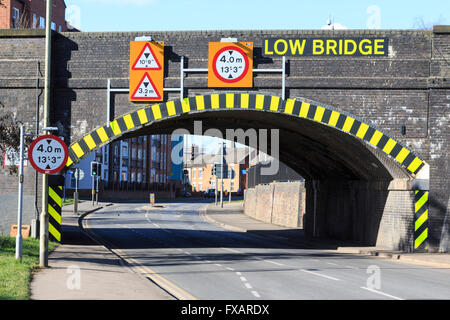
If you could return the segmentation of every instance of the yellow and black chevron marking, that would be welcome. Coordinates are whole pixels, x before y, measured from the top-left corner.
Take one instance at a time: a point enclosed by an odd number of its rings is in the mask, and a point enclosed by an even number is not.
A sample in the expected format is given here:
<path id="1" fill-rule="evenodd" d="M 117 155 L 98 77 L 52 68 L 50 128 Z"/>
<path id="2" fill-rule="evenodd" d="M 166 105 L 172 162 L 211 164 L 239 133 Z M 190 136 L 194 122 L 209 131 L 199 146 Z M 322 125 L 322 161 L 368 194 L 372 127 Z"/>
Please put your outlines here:
<path id="1" fill-rule="evenodd" d="M 414 251 L 421 252 L 428 251 L 428 196 L 428 191 L 419 190 L 415 190 L 415 207 L 414 230 Z"/>
<path id="2" fill-rule="evenodd" d="M 291 99 L 283 100 L 277 96 L 259 94 L 237 93 L 223 93 L 191 97 L 180 100 L 171 101 L 146 107 L 117 118 L 110 123 L 91 132 L 70 146 L 69 151 L 68 167 L 77 162 L 93 150 L 112 141 L 124 133 L 135 130 L 153 122 L 187 113 L 232 109 L 237 110 L 253 110 L 280 113 L 307 119 L 345 132 L 383 151 L 411 173 L 415 174 L 424 166 L 424 162 L 410 150 L 388 135 L 355 117 L 326 106 L 321 106 L 298 99 Z"/>
<path id="3" fill-rule="evenodd" d="M 49 240 L 54 241 L 61 242 L 61 217 L 62 201 L 63 191 L 62 186 L 61 179 L 51 179 L 56 176 L 49 176 L 48 202 L 49 226 Z"/>

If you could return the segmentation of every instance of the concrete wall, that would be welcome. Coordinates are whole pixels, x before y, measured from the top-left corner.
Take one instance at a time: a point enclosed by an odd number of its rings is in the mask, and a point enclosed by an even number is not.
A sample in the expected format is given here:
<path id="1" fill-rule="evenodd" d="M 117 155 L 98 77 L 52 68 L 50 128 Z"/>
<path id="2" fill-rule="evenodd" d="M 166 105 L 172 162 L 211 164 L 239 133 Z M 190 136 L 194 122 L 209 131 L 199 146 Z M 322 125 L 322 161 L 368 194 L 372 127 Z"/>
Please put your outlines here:
<path id="1" fill-rule="evenodd" d="M 246 192 L 244 203 L 244 214 L 261 221 L 287 227 L 302 228 L 303 224 L 304 202 L 304 193 L 305 195 L 304 183 L 296 182 L 275 182 L 265 185 L 258 185 L 253 188 L 249 188 Z"/>
<path id="2" fill-rule="evenodd" d="M 410 187 L 407 183 L 399 186 L 391 181 L 365 182 L 359 181 L 318 181 L 312 182 L 308 181 L 306 187 L 307 193 L 305 221 L 305 231 L 307 235 L 312 236 L 338 239 L 339 240 L 353 242 L 357 245 L 370 246 L 377 246 L 397 250 L 412 251 L 414 218 L 414 194 Z"/>

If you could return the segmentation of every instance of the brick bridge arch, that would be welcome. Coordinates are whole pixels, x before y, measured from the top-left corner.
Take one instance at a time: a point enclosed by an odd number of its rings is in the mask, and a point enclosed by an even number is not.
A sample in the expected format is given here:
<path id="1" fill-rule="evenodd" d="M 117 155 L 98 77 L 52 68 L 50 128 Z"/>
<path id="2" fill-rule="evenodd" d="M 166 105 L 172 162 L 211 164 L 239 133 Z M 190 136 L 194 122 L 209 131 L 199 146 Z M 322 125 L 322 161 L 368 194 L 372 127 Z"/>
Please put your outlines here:
<path id="1" fill-rule="evenodd" d="M 328 106 L 319 104 L 302 98 L 298 98 L 282 100 L 279 96 L 264 94 L 242 93 L 216 93 L 218 94 L 203 95 L 185 98 L 181 100 L 173 100 L 162 103 L 147 106 L 121 116 L 87 134 L 77 141 L 73 142 L 69 147 L 69 157 L 66 167 L 68 168 L 77 163 L 88 154 L 102 146 L 133 132 L 156 123 L 185 115 L 193 115 L 213 111 L 252 111 L 273 113 L 293 118 L 301 119 L 333 129 L 337 132 L 343 133 L 378 150 L 378 152 L 385 155 L 402 168 L 410 177 L 414 177 L 422 168 L 425 164 L 424 160 L 420 159 L 414 152 L 389 135 L 357 117 Z"/>

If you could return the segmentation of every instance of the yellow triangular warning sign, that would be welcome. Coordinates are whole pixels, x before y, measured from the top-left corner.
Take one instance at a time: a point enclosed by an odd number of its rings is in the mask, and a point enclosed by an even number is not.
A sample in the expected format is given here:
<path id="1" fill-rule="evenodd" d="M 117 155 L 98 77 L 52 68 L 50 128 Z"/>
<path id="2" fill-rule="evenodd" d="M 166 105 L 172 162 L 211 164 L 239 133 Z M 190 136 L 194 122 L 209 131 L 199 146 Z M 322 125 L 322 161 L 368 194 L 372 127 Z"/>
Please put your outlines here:
<path id="1" fill-rule="evenodd" d="M 161 96 L 150 77 L 148 73 L 145 73 L 143 77 L 139 83 L 136 89 L 133 93 L 131 97 L 134 100 L 161 100 Z"/>
<path id="2" fill-rule="evenodd" d="M 161 69 L 161 65 L 157 59 L 149 43 L 146 43 L 134 64 L 133 63 L 132 70 L 159 70 Z"/>

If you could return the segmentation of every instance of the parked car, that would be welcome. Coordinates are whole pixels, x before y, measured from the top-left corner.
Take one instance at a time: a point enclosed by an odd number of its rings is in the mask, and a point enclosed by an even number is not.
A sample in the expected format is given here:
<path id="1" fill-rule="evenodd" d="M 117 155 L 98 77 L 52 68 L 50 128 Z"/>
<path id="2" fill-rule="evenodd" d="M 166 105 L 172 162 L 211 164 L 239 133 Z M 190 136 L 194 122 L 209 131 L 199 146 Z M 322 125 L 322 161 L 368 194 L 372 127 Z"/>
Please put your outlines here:
<path id="1" fill-rule="evenodd" d="M 191 193 L 190 193 L 186 191 L 185 191 L 183 195 L 185 197 L 191 197 Z"/>
<path id="2" fill-rule="evenodd" d="M 206 199 L 207 198 L 215 197 L 215 189 L 209 189 L 205 191 L 203 195 Z"/>

